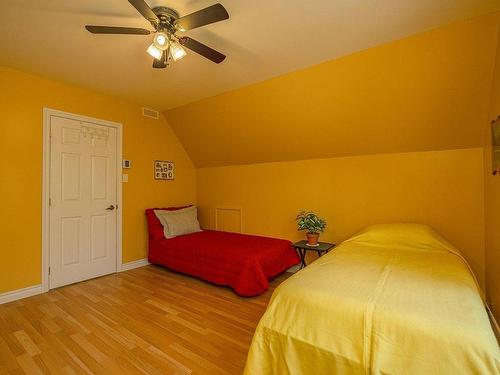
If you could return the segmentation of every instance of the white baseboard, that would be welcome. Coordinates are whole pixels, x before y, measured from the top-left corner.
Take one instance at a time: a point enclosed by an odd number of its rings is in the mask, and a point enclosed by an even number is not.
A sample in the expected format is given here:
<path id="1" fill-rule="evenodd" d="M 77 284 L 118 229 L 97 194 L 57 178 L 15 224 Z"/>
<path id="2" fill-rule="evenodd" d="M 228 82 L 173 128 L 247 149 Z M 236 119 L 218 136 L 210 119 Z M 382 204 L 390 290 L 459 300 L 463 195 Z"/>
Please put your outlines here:
<path id="1" fill-rule="evenodd" d="M 146 266 L 150 264 L 147 259 L 148 258 L 143 258 L 145 259 L 142 259 L 126 263 L 122 264 L 121 268 L 121 272 L 130 270 L 141 267 Z"/>
<path id="2" fill-rule="evenodd" d="M 33 286 L 2 293 L 0 295 L 0 304 L 2 304 L 29 297 L 32 296 L 37 295 L 42 293 L 42 285 L 41 284 Z"/>
<path id="3" fill-rule="evenodd" d="M 42 293 L 42 284 L 32 286 L 3 293 L 0 293 L 0 304 L 2 304 L 29 297 L 32 296 L 37 295 Z M 120 271 L 125 271 L 130 270 L 144 266 L 149 265 L 147 258 L 142 259 L 122 264 Z"/>

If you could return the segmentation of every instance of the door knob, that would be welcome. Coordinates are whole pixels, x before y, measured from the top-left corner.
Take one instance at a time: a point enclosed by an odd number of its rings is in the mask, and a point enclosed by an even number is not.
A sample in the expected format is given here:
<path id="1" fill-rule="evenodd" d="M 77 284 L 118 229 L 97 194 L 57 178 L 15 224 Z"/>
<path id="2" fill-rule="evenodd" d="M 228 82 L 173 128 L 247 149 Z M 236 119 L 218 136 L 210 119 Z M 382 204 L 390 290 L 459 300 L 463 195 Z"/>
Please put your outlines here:
<path id="1" fill-rule="evenodd" d="M 110 205 L 107 209 L 106 207 L 106 210 L 110 210 L 111 211 L 115 209 L 115 206 L 114 205 Z"/>

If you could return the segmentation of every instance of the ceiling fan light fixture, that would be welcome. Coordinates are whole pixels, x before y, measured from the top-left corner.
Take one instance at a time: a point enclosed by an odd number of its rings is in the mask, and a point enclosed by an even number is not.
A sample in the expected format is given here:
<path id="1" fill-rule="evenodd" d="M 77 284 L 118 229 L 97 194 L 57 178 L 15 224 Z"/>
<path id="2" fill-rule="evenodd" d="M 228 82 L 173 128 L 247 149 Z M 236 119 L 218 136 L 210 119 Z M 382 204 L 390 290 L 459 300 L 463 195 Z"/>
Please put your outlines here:
<path id="1" fill-rule="evenodd" d="M 177 42 L 172 42 L 170 46 L 170 52 L 171 56 L 174 61 L 177 61 L 183 58 L 187 54 L 184 48 Z"/>
<path id="2" fill-rule="evenodd" d="M 177 31 L 187 31 L 228 19 L 229 15 L 223 5 L 217 3 L 181 17 L 176 10 L 165 6 L 156 6 L 152 7 L 148 4 L 152 0 L 127 0 L 150 24 L 154 30 L 134 27 L 84 25 L 87 31 L 93 34 L 153 35 L 152 40 L 146 51 L 154 58 L 152 67 L 156 69 L 166 68 L 170 61 L 176 61 L 182 59 L 186 54 L 187 49 L 217 64 L 223 62 L 226 56 L 212 48 L 187 36 L 178 36 Z"/>
<path id="3" fill-rule="evenodd" d="M 154 46 L 158 49 L 163 51 L 167 49 L 169 45 L 169 35 L 163 32 L 157 32 L 154 37 L 153 42 Z"/>
<path id="4" fill-rule="evenodd" d="M 154 44 L 152 44 L 148 47 L 147 51 L 152 57 L 158 60 L 160 60 L 162 56 L 163 53 L 162 50 L 158 49 Z"/>

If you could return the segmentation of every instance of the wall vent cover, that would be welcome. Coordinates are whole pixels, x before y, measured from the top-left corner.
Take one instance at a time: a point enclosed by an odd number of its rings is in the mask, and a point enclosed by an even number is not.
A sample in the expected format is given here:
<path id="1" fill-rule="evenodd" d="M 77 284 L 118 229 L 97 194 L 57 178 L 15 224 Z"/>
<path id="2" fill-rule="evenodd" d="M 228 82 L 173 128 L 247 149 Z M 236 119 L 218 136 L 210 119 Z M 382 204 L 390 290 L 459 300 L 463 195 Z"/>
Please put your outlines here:
<path id="1" fill-rule="evenodd" d="M 143 106 L 142 111 L 143 116 L 152 118 L 158 120 L 159 118 L 159 111 L 154 110 L 154 109 L 144 107 Z"/>

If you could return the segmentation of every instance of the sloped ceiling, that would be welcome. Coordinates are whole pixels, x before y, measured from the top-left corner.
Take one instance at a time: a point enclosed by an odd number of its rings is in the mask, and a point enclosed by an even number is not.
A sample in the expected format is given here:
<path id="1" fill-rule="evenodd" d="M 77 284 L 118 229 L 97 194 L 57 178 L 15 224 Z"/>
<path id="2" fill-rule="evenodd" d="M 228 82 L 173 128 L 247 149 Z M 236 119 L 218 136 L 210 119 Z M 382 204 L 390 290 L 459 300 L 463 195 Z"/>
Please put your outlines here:
<path id="1" fill-rule="evenodd" d="M 496 13 L 453 24 L 381 46 L 363 51 L 296 72 L 167 111 L 165 115 L 196 165 L 201 167 L 396 152 L 420 151 L 477 147 L 483 144 L 483 130 L 486 123 L 495 57 L 500 14 Z"/>
<path id="2" fill-rule="evenodd" d="M 94 36 L 84 30 L 84 24 L 99 24 L 119 26 L 148 27 L 147 23 L 126 0 L 2 0 L 0 4 L 0 64 L 116 95 L 162 110 L 178 106 L 338 57 L 356 51 L 397 39 L 450 22 L 498 9 L 498 0 L 426 0 L 412 1 L 390 0 L 318 0 L 314 1 L 294 0 L 220 0 L 230 13 L 229 20 L 191 31 L 188 35 L 216 48 L 228 56 L 227 60 L 218 66 L 192 53 L 166 70 L 151 70 L 151 59 L 145 50 L 151 40 L 151 36 Z M 151 6 L 161 5 L 176 8 L 182 16 L 212 4 L 215 0 L 147 0 Z"/>

